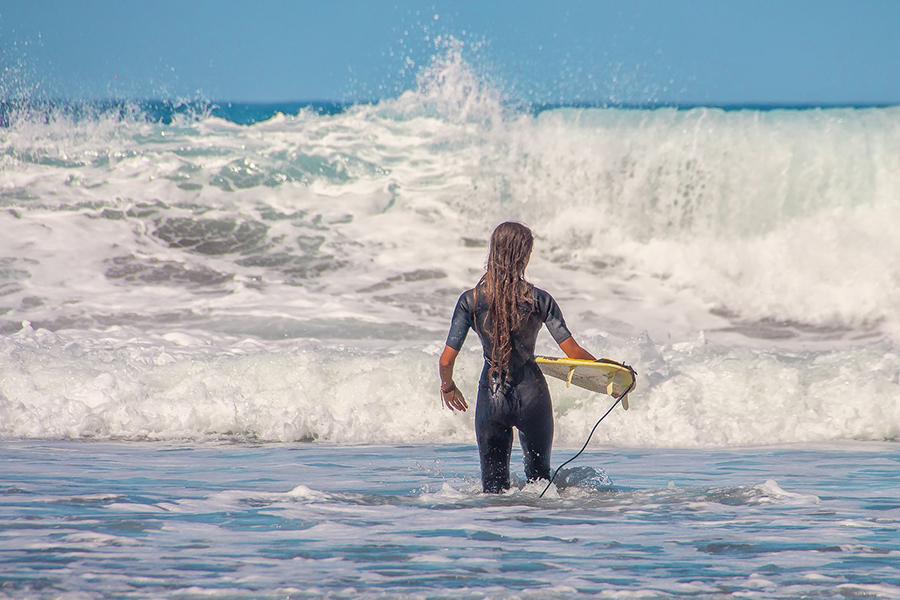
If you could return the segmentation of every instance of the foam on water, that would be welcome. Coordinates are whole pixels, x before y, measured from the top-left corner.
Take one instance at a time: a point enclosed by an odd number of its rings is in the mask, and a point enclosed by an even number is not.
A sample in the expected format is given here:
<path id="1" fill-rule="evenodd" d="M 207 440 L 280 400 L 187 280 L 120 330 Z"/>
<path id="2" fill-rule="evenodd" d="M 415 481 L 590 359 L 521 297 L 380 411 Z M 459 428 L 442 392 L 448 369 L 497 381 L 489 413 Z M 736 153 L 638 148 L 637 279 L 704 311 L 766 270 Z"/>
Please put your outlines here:
<path id="1" fill-rule="evenodd" d="M 395 345 L 390 349 L 327 344 L 310 340 L 278 343 L 236 338 L 227 346 L 221 336 L 204 338 L 170 333 L 158 335 L 126 329 L 109 330 L 101 335 L 67 330 L 55 333 L 27 328 L 0 340 L 4 376 L 0 402 L 0 432 L 6 438 L 203 440 L 322 441 L 341 443 L 470 442 L 473 413 L 458 415 L 442 409 L 432 385 L 440 343 Z M 897 398 L 900 355 L 884 345 L 830 352 L 778 353 L 713 345 L 701 341 L 668 346 L 643 338 L 634 344 L 615 346 L 603 338 L 588 338 L 592 345 L 635 357 L 642 387 L 632 397 L 630 412 L 616 410 L 595 433 L 593 444 L 633 447 L 761 445 L 853 439 L 897 439 L 900 414 Z M 551 381 L 556 413 L 556 444 L 561 447 L 580 445 L 610 400 Z M 457 380 L 466 393 L 473 391 L 481 368 L 478 352 L 472 349 L 462 355 Z"/>
<path id="2" fill-rule="evenodd" d="M 0 132 L 0 276 L 0 436 L 57 438 L 326 440 L 341 443 L 471 439 L 471 418 L 439 411 L 434 367 L 456 297 L 479 278 L 489 232 L 502 219 L 520 219 L 532 225 L 538 238 L 528 277 L 557 297 L 577 338 L 594 352 L 631 363 L 641 375 L 630 413 L 617 412 L 596 438 L 599 443 L 628 446 L 743 445 L 898 437 L 898 325 L 900 238 L 891 231 L 900 210 L 900 108 L 794 111 L 561 108 L 536 113 L 511 111 L 494 88 L 473 73 L 454 43 L 421 74 L 419 89 L 377 104 L 353 106 L 336 115 L 306 110 L 243 126 L 208 112 L 157 122 L 138 110 L 75 115 L 64 111 L 15 116 Z M 604 399 L 556 386 L 557 438 L 564 445 L 581 441 L 603 408 Z M 460 381 L 471 397 L 480 366 L 474 335 L 461 359 Z M 543 338 L 541 352 L 559 353 Z"/>

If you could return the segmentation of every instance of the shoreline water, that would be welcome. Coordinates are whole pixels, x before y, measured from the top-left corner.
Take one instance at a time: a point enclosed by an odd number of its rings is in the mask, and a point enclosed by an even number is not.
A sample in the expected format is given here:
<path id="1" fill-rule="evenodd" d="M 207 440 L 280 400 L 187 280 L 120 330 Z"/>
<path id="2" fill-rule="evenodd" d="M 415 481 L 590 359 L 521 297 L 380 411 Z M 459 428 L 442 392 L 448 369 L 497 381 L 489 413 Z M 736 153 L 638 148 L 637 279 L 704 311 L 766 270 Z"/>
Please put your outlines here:
<path id="1" fill-rule="evenodd" d="M 476 453 L 472 445 L 332 446 L 319 445 L 188 445 L 18 441 L 0 443 L 0 456 L 5 464 L 0 501 L 2 563 L 14 569 L 0 569 L 0 595 L 43 597 L 91 596 L 136 598 L 225 594 L 231 597 L 535 597 L 580 598 L 600 595 L 674 597 L 756 594 L 769 598 L 863 595 L 888 598 L 900 596 L 900 501 L 891 483 L 900 473 L 900 462 L 891 445 L 842 443 L 828 448 L 708 450 L 590 449 L 562 479 L 569 484 L 538 499 L 542 486 L 517 482 L 512 492 L 497 497 L 480 494 Z"/>

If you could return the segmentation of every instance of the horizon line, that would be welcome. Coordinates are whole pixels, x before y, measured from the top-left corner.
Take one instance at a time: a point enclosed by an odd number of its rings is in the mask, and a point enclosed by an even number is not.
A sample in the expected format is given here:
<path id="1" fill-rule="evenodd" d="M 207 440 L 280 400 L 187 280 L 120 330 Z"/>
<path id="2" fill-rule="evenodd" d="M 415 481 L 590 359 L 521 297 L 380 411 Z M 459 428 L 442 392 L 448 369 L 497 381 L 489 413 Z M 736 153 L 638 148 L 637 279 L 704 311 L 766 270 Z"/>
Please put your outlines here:
<path id="1" fill-rule="evenodd" d="M 739 102 L 700 102 L 650 101 L 628 102 L 603 101 L 539 102 L 511 101 L 503 104 L 507 106 L 543 110 L 559 108 L 605 108 L 638 109 L 672 108 L 682 110 L 701 108 L 715 108 L 725 110 L 771 110 L 786 109 L 790 110 L 858 108 L 885 108 L 900 106 L 900 100 L 895 101 L 851 102 L 773 102 L 761 101 Z M 242 107 L 268 107 L 289 106 L 301 108 L 308 107 L 349 107 L 357 105 L 375 105 L 393 98 L 344 100 L 314 99 L 292 100 L 251 100 L 147 98 L 97 98 L 1 99 L 0 105 L 17 105 L 22 106 L 48 104 L 99 105 L 156 104 L 177 107 L 181 106 Z"/>

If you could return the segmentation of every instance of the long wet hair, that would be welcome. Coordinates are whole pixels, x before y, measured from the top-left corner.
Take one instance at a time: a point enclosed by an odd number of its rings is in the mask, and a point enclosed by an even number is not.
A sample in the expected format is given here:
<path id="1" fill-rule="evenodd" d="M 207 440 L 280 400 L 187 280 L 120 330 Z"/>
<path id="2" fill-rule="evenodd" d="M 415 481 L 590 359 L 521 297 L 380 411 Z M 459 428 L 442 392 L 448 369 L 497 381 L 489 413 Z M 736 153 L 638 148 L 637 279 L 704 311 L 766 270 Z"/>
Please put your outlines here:
<path id="1" fill-rule="evenodd" d="M 511 335 L 533 308 L 532 285 L 525 280 L 524 271 L 529 261 L 533 246 L 533 236 L 529 227 L 517 222 L 505 222 L 496 227 L 491 237 L 490 248 L 485 272 L 478 284 L 483 291 L 489 304 L 490 335 L 492 342 L 489 374 L 494 381 L 505 378 L 512 352 Z"/>

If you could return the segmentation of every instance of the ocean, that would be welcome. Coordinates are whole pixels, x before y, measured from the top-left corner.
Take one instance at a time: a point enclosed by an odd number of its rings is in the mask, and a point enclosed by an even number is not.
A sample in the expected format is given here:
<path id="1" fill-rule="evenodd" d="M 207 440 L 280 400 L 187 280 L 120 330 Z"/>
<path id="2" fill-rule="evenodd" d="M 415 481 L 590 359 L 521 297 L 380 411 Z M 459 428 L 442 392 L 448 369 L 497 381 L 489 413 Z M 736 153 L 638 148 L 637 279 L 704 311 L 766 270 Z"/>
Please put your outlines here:
<path id="1" fill-rule="evenodd" d="M 452 53 L 423 70 L 416 89 L 373 103 L 253 105 L 223 102 L 5 102 L 0 113 L 0 595 L 7 597 L 117 598 L 198 597 L 259 598 L 900 597 L 900 401 L 900 235 L 900 107 L 797 109 L 550 106 L 514 106 Z M 537 238 L 527 277 L 556 298 L 578 342 L 593 353 L 633 365 L 639 376 L 629 412 L 616 408 L 542 499 L 542 485 L 522 481 L 521 454 L 514 454 L 515 486 L 504 496 L 481 495 L 471 412 L 441 410 L 436 369 L 456 298 L 481 276 L 491 229 L 509 218 L 530 224 Z M 555 410 L 554 467 L 576 452 L 612 399 L 550 381 Z M 457 384 L 473 401 L 482 356 L 472 333 L 457 363 Z M 545 331 L 538 352 L 561 354 Z"/>

